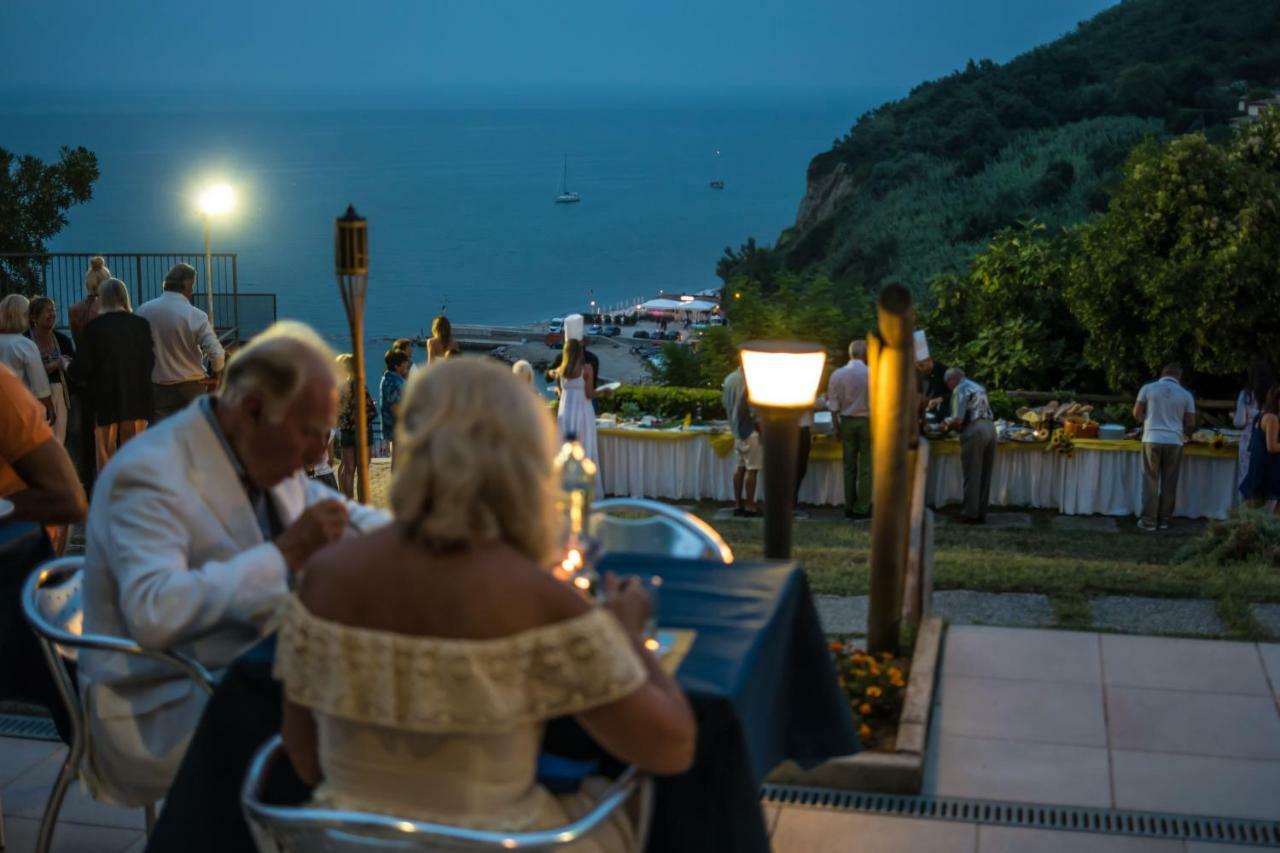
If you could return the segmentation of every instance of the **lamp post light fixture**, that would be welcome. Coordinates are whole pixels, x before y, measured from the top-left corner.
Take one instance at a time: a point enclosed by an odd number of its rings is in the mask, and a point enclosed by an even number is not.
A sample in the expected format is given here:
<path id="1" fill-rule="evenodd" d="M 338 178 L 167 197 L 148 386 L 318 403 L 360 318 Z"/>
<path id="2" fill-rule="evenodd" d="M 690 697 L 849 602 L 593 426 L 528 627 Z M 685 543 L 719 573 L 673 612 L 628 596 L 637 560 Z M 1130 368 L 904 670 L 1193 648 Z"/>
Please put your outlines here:
<path id="1" fill-rule="evenodd" d="M 742 344 L 741 358 L 749 400 L 761 416 L 764 459 L 764 557 L 772 559 L 788 559 L 791 553 L 793 510 L 795 496 L 797 455 L 800 416 L 813 408 L 826 357 L 825 349 L 820 344 L 788 341 L 756 341 Z"/>
<path id="2" fill-rule="evenodd" d="M 349 205 L 344 215 L 337 219 L 335 225 L 335 270 L 339 288 L 348 320 L 352 343 L 353 369 L 351 396 L 355 414 L 357 467 L 356 476 L 357 499 L 364 504 L 369 502 L 369 426 L 365 400 L 367 392 L 364 359 L 363 329 L 367 288 L 368 258 L 367 220 L 356 213 L 353 206 Z"/>
<path id="3" fill-rule="evenodd" d="M 223 182 L 206 187 L 198 196 L 197 205 L 203 219 L 204 233 L 205 277 L 205 285 L 207 289 L 207 309 L 211 328 L 216 328 L 211 257 L 211 217 L 227 214 L 235 207 L 235 194 L 233 189 Z"/>

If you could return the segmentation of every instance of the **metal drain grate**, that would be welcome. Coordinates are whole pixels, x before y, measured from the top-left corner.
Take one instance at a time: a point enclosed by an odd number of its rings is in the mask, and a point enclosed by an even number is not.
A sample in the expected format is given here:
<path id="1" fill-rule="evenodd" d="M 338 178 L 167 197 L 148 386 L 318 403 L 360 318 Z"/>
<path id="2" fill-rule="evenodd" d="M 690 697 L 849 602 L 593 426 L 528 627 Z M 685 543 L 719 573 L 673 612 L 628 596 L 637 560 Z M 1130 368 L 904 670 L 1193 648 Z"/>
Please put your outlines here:
<path id="1" fill-rule="evenodd" d="M 922 796 L 896 795 L 767 784 L 762 787 L 761 798 L 764 802 L 782 805 L 794 805 L 895 816 L 1054 830 L 1266 846 L 1280 846 L 1280 821 L 1184 815 L 1025 803 Z"/>
<path id="2" fill-rule="evenodd" d="M 6 737 L 35 740 L 60 741 L 59 736 L 51 719 L 47 717 L 41 717 L 6 714 L 0 714 L 0 737 Z"/>

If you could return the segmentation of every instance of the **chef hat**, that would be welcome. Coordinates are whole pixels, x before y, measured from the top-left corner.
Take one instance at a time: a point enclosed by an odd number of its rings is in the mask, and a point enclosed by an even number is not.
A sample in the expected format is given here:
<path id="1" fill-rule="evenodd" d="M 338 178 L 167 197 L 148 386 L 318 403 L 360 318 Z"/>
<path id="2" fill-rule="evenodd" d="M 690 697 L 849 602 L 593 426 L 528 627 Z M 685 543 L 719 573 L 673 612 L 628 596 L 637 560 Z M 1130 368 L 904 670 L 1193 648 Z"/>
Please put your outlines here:
<path id="1" fill-rule="evenodd" d="M 930 358 L 930 353 L 925 332 L 922 328 L 914 331 L 913 341 L 914 345 L 915 361 L 920 362 Z"/>
<path id="2" fill-rule="evenodd" d="M 573 314 L 565 317 L 563 326 L 564 330 L 565 340 L 583 340 L 584 334 L 584 317 L 580 314 Z"/>

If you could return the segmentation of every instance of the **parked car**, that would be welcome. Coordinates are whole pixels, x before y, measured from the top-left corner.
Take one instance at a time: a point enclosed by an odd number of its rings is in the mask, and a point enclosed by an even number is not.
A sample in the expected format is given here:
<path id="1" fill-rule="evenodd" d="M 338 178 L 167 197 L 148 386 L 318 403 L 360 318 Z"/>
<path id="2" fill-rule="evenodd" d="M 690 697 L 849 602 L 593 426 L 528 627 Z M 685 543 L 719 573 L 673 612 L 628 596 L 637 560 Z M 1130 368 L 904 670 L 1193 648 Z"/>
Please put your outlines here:
<path id="1" fill-rule="evenodd" d="M 607 337 L 618 337 L 621 333 L 621 328 L 616 325 L 610 325 L 603 328 L 602 334 Z"/>
<path id="2" fill-rule="evenodd" d="M 668 331 L 661 334 L 661 339 L 671 341 L 680 341 L 680 333 L 676 331 Z"/>
<path id="3" fill-rule="evenodd" d="M 551 320 L 548 327 L 548 333 L 555 334 L 563 334 L 563 326 L 564 320 L 560 317 L 556 317 Z"/>
<path id="4" fill-rule="evenodd" d="M 635 339 L 650 339 L 650 333 L 646 330 L 640 329 L 633 332 L 632 337 Z"/>
<path id="5" fill-rule="evenodd" d="M 592 325 L 587 328 L 586 333 L 589 335 L 600 336 L 603 334 L 603 330 L 602 326 L 598 325 Z"/>

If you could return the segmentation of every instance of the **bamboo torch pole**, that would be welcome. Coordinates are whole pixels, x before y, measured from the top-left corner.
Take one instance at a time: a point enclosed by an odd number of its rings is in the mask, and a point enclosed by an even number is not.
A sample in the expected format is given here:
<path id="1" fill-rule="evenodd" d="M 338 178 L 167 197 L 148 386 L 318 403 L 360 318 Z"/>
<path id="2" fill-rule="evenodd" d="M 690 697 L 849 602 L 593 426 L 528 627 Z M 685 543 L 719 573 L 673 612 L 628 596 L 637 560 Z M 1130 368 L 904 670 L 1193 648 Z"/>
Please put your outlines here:
<path id="1" fill-rule="evenodd" d="M 348 320 L 352 344 L 353 362 L 352 403 L 355 412 L 357 469 L 356 474 L 356 497 L 362 503 L 369 503 L 369 426 L 366 406 L 367 382 L 365 373 L 363 331 L 367 284 L 368 260 L 367 221 L 349 205 L 345 214 L 335 222 L 335 268 L 339 286 Z"/>

